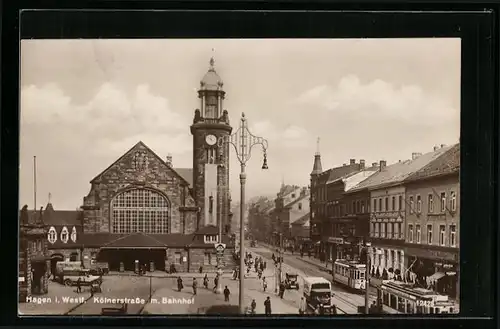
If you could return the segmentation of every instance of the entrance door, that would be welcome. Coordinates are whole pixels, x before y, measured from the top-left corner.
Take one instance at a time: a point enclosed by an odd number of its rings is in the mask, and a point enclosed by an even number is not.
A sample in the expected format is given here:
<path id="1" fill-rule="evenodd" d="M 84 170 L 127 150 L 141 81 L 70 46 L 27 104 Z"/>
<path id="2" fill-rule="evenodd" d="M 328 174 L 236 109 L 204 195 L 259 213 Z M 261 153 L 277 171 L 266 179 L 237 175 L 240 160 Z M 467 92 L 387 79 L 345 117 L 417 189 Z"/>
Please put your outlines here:
<path id="1" fill-rule="evenodd" d="M 63 261 L 64 259 L 63 255 L 59 254 L 55 254 L 51 256 L 51 269 L 50 267 L 51 273 L 54 276 L 55 276 L 56 272 L 57 264 L 57 262 Z M 52 277 L 54 278 L 55 280 L 55 277 Z"/>
<path id="2" fill-rule="evenodd" d="M 31 293 L 34 294 L 40 294 L 44 293 L 43 288 L 43 280 L 42 280 L 45 274 L 46 270 L 46 266 L 45 262 L 32 262 L 31 266 L 32 270 L 32 274 Z"/>

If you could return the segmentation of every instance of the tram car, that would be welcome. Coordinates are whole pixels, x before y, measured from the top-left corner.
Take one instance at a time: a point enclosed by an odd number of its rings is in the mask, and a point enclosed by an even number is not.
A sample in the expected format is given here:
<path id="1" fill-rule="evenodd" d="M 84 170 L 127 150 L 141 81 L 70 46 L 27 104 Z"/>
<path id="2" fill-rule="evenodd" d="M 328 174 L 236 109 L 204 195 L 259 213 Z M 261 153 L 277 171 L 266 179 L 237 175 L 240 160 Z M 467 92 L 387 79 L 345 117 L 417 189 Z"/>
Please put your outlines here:
<path id="1" fill-rule="evenodd" d="M 381 294 L 382 312 L 390 314 L 447 314 L 459 313 L 459 306 L 451 300 L 447 295 L 443 295 L 428 289 L 413 287 L 413 284 L 408 284 L 400 281 L 388 280 L 376 289 L 381 290 Z"/>
<path id="2" fill-rule="evenodd" d="M 333 270 L 334 272 L 334 281 L 343 285 L 351 289 L 361 291 L 365 289 L 366 281 L 366 265 L 358 262 L 350 261 L 344 259 L 335 261 Z"/>

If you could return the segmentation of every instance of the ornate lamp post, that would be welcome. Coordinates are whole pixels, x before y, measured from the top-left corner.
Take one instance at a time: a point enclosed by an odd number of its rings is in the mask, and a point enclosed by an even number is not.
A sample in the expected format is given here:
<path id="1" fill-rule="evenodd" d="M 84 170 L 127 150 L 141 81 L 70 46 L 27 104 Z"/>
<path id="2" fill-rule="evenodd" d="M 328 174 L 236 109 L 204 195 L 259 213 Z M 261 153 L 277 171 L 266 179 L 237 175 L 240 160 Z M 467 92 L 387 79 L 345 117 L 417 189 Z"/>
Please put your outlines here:
<path id="1" fill-rule="evenodd" d="M 244 259 L 245 255 L 244 248 L 244 235 L 245 231 L 244 222 L 245 196 L 245 187 L 246 179 L 245 168 L 247 163 L 251 156 L 251 148 L 256 145 L 261 145 L 264 157 L 263 162 L 262 169 L 268 169 L 267 162 L 267 153 L 268 143 L 266 139 L 252 135 L 247 126 L 247 121 L 243 112 L 238 130 L 234 134 L 221 137 L 218 142 L 219 146 L 222 146 L 226 144 L 232 144 L 235 149 L 237 158 L 240 164 L 241 169 L 240 174 L 241 197 L 240 204 L 240 269 L 239 302 L 240 311 L 243 315 L 245 311 L 244 300 L 244 276 L 245 270 Z"/>

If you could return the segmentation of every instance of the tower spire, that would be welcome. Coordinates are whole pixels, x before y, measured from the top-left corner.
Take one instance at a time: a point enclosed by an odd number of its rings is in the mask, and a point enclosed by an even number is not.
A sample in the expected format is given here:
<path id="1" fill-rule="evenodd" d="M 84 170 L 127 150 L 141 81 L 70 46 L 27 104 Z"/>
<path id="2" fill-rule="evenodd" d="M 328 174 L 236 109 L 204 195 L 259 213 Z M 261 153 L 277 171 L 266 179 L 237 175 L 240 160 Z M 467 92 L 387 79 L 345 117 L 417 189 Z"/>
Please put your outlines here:
<path id="1" fill-rule="evenodd" d="M 209 71 L 215 71 L 215 66 L 214 68 L 215 62 L 214 56 L 215 52 L 215 50 L 216 49 L 212 48 L 212 55 L 209 62 L 210 66 Z"/>
<path id="2" fill-rule="evenodd" d="M 319 147 L 320 139 L 318 136 L 317 141 L 317 147 L 314 159 L 314 163 L 312 173 L 311 171 L 311 176 L 313 175 L 317 175 L 321 173 L 322 173 L 322 168 L 320 151 Z"/>

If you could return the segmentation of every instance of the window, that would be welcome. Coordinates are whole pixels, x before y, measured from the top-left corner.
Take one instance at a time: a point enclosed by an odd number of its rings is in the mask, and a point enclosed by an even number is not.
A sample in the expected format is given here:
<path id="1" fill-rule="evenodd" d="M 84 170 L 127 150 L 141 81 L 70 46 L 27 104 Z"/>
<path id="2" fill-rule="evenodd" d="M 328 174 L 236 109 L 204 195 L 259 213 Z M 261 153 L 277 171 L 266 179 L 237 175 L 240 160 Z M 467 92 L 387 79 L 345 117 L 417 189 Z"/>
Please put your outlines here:
<path id="1" fill-rule="evenodd" d="M 417 202 L 417 213 L 420 214 L 422 210 L 422 203 L 421 196 L 419 195 L 416 196 Z"/>
<path id="2" fill-rule="evenodd" d="M 376 226 L 375 237 L 379 237 L 380 235 L 379 236 L 381 229 L 381 223 L 376 223 Z"/>
<path id="3" fill-rule="evenodd" d="M 416 225 L 416 243 L 421 243 L 421 230 L 420 225 Z"/>
<path id="4" fill-rule="evenodd" d="M 298 203 L 298 209 L 301 210 L 302 210 L 302 203 Z"/>
<path id="5" fill-rule="evenodd" d="M 74 252 L 70 254 L 70 261 L 77 261 L 78 257 L 78 253 Z"/>
<path id="6" fill-rule="evenodd" d="M 37 251 L 42 251 L 42 242 L 41 240 L 37 240 Z"/>
<path id="7" fill-rule="evenodd" d="M 433 233 L 432 230 L 433 229 L 432 225 L 427 225 L 427 242 L 428 244 L 432 244 L 433 235 L 431 234 Z"/>
<path id="8" fill-rule="evenodd" d="M 69 242 L 68 241 L 69 235 L 68 229 L 65 227 L 64 226 L 61 232 L 61 237 L 60 237 L 62 242 L 65 243 Z"/>
<path id="9" fill-rule="evenodd" d="M 387 229 L 387 238 L 392 238 L 393 236 L 392 234 L 394 230 L 394 223 L 389 223 Z"/>
<path id="10" fill-rule="evenodd" d="M 169 233 L 169 217 L 170 209 L 168 200 L 161 193 L 146 189 L 132 189 L 124 192 L 116 196 L 111 202 L 111 209 L 113 233 L 129 233 L 142 232 L 150 234 L 164 234 Z"/>
<path id="11" fill-rule="evenodd" d="M 377 200 L 375 199 L 373 199 L 373 211 L 376 212 L 377 212 Z"/>
<path id="12" fill-rule="evenodd" d="M 72 229 L 71 236 L 71 238 L 70 236 L 72 242 L 76 242 L 77 236 L 76 228 L 74 226 Z"/>
<path id="13" fill-rule="evenodd" d="M 207 243 L 214 243 L 218 242 L 218 236 L 216 235 L 205 235 L 204 238 L 204 242 Z"/>
<path id="14" fill-rule="evenodd" d="M 439 242 L 440 246 L 444 246 L 445 244 L 445 225 L 440 225 L 439 229 L 440 233 L 439 238 Z"/>
<path id="15" fill-rule="evenodd" d="M 382 200 L 380 197 L 379 202 L 379 211 L 383 211 L 382 206 Z"/>
<path id="16" fill-rule="evenodd" d="M 446 193 L 444 192 L 442 192 L 440 196 L 441 200 L 441 212 L 445 212 L 446 206 Z"/>
<path id="17" fill-rule="evenodd" d="M 56 242 L 57 240 L 57 234 L 56 229 L 52 226 L 51 226 L 48 233 L 48 241 L 52 244 Z"/>
<path id="18" fill-rule="evenodd" d="M 450 225 L 450 239 L 449 244 L 450 242 L 450 247 L 455 247 L 456 245 L 456 226 L 454 225 Z"/>
<path id="19" fill-rule="evenodd" d="M 375 236 L 376 223 L 375 225 L 375 223 L 371 223 L 371 236 Z"/>
<path id="20" fill-rule="evenodd" d="M 403 210 L 403 197 L 401 195 L 397 198 L 399 199 L 398 202 L 398 210 L 401 211 Z"/>
<path id="21" fill-rule="evenodd" d="M 413 226 L 414 225 L 410 224 L 408 226 L 408 230 L 409 236 L 408 234 L 408 239 L 410 243 L 413 243 Z"/>
<path id="22" fill-rule="evenodd" d="M 216 161 L 216 149 L 214 148 L 207 148 L 206 151 L 207 159 L 207 163 L 212 164 L 214 164 Z"/>
<path id="23" fill-rule="evenodd" d="M 365 201 L 361 201 L 361 213 L 365 213 Z"/>
<path id="24" fill-rule="evenodd" d="M 451 191 L 450 194 L 450 207 L 451 211 L 456 211 L 456 203 L 457 205 L 456 195 L 455 191 Z"/>
<path id="25" fill-rule="evenodd" d="M 404 233 L 402 227 L 402 223 L 398 223 L 396 224 L 397 226 L 397 230 L 399 233 L 399 237 L 400 239 L 404 239 Z"/>
<path id="26" fill-rule="evenodd" d="M 434 209 L 433 194 L 429 194 L 428 197 L 428 211 L 429 213 L 433 213 Z"/>
<path id="27" fill-rule="evenodd" d="M 360 213 L 360 202 L 358 201 L 356 201 L 356 213 Z"/>
<path id="28" fill-rule="evenodd" d="M 387 223 L 380 223 L 382 224 L 381 229 L 381 235 L 379 235 L 383 238 L 385 238 L 386 234 L 385 231 L 386 233 L 387 227 Z"/>
<path id="29" fill-rule="evenodd" d="M 391 210 L 394 211 L 396 210 L 396 198 L 394 195 L 392 198 L 392 206 Z"/>
<path id="30" fill-rule="evenodd" d="M 352 204 L 352 208 L 350 213 L 353 214 L 355 213 L 355 201 L 353 201 Z"/>
<path id="31" fill-rule="evenodd" d="M 413 196 L 410 196 L 409 198 L 410 214 L 413 214 L 414 212 L 414 201 Z"/>
<path id="32" fill-rule="evenodd" d="M 182 260 L 181 253 L 179 252 L 175 252 L 174 256 L 174 260 L 175 264 L 182 264 Z"/>
<path id="33" fill-rule="evenodd" d="M 389 202 L 388 197 L 385 197 L 385 206 L 384 210 L 387 211 L 389 210 Z"/>
<path id="34" fill-rule="evenodd" d="M 207 118 L 216 118 L 217 116 L 217 97 L 215 96 L 208 96 L 206 101 L 205 116 Z"/>
<path id="35" fill-rule="evenodd" d="M 204 265 L 211 265 L 211 257 L 213 255 L 209 252 L 205 252 L 204 255 Z"/>

